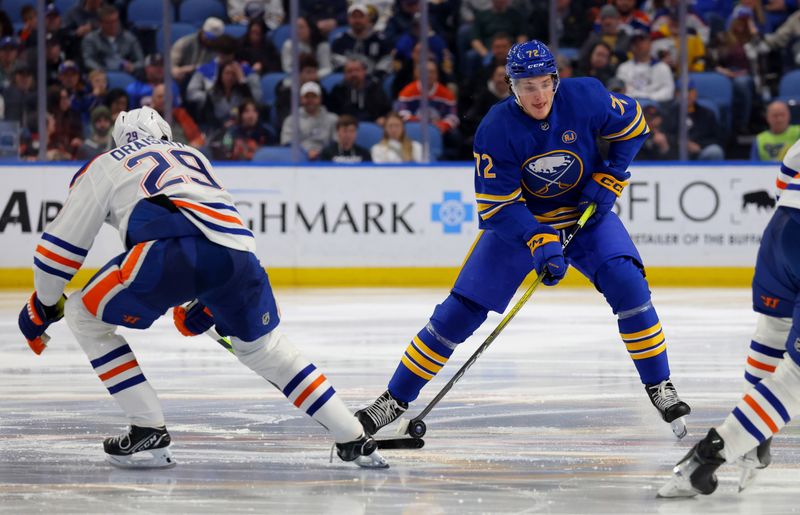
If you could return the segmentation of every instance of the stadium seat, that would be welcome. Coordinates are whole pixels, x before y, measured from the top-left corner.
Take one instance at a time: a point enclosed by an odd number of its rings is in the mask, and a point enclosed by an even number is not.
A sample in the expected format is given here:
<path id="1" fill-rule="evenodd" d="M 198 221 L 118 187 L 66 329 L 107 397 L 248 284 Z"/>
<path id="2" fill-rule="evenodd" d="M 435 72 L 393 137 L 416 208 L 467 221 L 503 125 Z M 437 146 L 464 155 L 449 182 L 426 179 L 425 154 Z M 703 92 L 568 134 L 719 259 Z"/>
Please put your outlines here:
<path id="1" fill-rule="evenodd" d="M 284 24 L 270 31 L 268 35 L 278 51 L 280 52 L 285 41 L 291 37 L 291 28 L 289 24 Z"/>
<path id="2" fill-rule="evenodd" d="M 239 24 L 226 24 L 224 28 L 224 33 L 234 38 L 239 39 L 245 35 L 247 31 L 247 26 Z"/>
<path id="3" fill-rule="evenodd" d="M 443 149 L 442 135 L 438 128 L 435 125 L 429 124 L 428 131 L 430 146 L 430 158 L 432 161 L 440 159 Z M 421 122 L 407 122 L 405 125 L 407 135 L 412 139 L 422 143 L 421 126 Z"/>
<path id="4" fill-rule="evenodd" d="M 134 28 L 155 30 L 163 25 L 163 3 L 159 0 L 134 0 L 127 6 L 127 18 L 129 22 Z"/>
<path id="5" fill-rule="evenodd" d="M 383 129 L 375 123 L 369 122 L 360 122 L 358 128 L 356 143 L 368 150 L 382 139 L 383 135 Z"/>
<path id="6" fill-rule="evenodd" d="M 253 156 L 252 160 L 253 162 L 268 163 L 292 163 L 292 148 L 289 146 L 265 146 L 258 149 Z M 299 162 L 307 162 L 307 157 L 304 151 L 300 148 L 300 158 Z"/>
<path id="7" fill-rule="evenodd" d="M 695 84 L 697 90 L 698 98 L 711 100 L 718 105 L 722 128 L 727 132 L 731 126 L 731 115 L 733 96 L 733 87 L 729 78 L 717 72 L 698 72 L 694 73 L 690 73 L 690 78 Z"/>
<path id="8" fill-rule="evenodd" d="M 171 25 L 171 43 L 175 43 L 179 39 L 184 36 L 197 32 L 198 28 L 193 25 L 186 23 L 176 22 Z M 156 34 L 155 44 L 158 52 L 163 54 L 163 27 L 159 27 Z"/>
<path id="9" fill-rule="evenodd" d="M 789 97 L 800 98 L 800 70 L 794 70 L 785 74 L 781 79 L 779 85 L 779 96 L 784 97 Z"/>
<path id="10" fill-rule="evenodd" d="M 261 79 L 262 98 L 261 99 L 262 103 L 270 105 L 274 105 L 276 98 L 276 86 L 288 75 L 283 72 L 272 72 L 263 75 Z"/>
<path id="11" fill-rule="evenodd" d="M 217 17 L 224 21 L 227 17 L 226 8 L 224 4 L 217 0 L 184 0 L 179 7 L 179 21 L 192 24 L 199 29 L 208 17 Z"/>
<path id="12" fill-rule="evenodd" d="M 321 79 L 320 83 L 323 89 L 326 94 L 330 94 L 335 86 L 343 81 L 344 77 L 343 73 L 334 72 L 328 75 Z"/>
<path id="13" fill-rule="evenodd" d="M 137 80 L 131 75 L 125 72 L 121 71 L 105 71 L 108 79 L 108 90 L 118 88 L 123 90 L 130 84 Z"/>
<path id="14" fill-rule="evenodd" d="M 791 124 L 796 125 L 800 124 L 800 93 L 792 96 L 780 96 L 773 99 L 776 100 L 780 100 L 786 103 L 790 110 L 791 119 L 790 122 Z"/>
<path id="15" fill-rule="evenodd" d="M 563 56 L 568 59 L 573 63 L 577 62 L 579 54 L 579 49 L 572 47 L 559 47 L 558 52 L 559 55 Z"/>
<path id="16" fill-rule="evenodd" d="M 59 10 L 62 20 L 64 16 L 74 5 L 78 4 L 81 0 L 56 0 L 53 2 Z"/>
<path id="17" fill-rule="evenodd" d="M 722 122 L 720 109 L 719 105 L 715 102 L 708 99 L 698 98 L 696 102 L 698 105 L 706 108 L 710 110 L 714 113 L 719 129 L 725 129 L 720 125 Z"/>

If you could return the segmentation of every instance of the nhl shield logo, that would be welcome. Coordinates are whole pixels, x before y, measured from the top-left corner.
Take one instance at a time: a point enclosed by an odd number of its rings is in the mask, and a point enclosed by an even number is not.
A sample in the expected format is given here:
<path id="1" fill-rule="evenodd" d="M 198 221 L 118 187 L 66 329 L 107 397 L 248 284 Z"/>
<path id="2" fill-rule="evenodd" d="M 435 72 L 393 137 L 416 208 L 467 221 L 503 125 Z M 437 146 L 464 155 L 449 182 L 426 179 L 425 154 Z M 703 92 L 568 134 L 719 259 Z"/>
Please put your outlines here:
<path id="1" fill-rule="evenodd" d="M 572 130 L 566 130 L 562 135 L 562 141 L 567 144 L 570 144 L 576 141 L 577 137 L 577 134 Z"/>
<path id="2" fill-rule="evenodd" d="M 269 324 L 270 320 L 270 314 L 271 313 L 267 312 L 262 315 L 262 325 L 266 326 Z"/>
<path id="3" fill-rule="evenodd" d="M 580 181 L 583 171 L 583 164 L 580 158 L 575 153 L 565 150 L 556 150 L 529 158 L 523 165 L 523 185 L 528 192 L 539 198 L 551 198 L 559 196 L 570 190 Z"/>

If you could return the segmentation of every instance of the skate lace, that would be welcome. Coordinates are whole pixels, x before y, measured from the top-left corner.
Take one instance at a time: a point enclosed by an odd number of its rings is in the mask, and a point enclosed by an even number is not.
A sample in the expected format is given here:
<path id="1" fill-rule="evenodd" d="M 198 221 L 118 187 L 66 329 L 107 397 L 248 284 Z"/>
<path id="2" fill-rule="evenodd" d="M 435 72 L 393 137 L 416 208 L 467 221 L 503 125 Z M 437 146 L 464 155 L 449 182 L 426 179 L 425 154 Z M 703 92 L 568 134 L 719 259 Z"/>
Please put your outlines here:
<path id="1" fill-rule="evenodd" d="M 384 398 L 365 409 L 366 413 L 373 421 L 377 427 L 381 427 L 394 421 L 400 408 L 396 401 Z"/>
<path id="2" fill-rule="evenodd" d="M 666 380 L 656 385 L 650 387 L 651 391 L 650 395 L 654 405 L 660 410 L 664 411 L 664 410 L 680 401 L 677 392 L 671 382 Z"/>

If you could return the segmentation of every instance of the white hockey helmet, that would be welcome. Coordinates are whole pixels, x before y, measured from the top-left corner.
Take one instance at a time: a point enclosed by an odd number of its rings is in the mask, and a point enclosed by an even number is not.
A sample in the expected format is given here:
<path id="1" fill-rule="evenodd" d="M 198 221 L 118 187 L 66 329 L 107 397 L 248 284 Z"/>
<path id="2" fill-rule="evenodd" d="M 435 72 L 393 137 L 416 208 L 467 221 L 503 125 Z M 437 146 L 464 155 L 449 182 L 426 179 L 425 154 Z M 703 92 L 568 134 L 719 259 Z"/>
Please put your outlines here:
<path id="1" fill-rule="evenodd" d="M 172 136 L 171 127 L 167 123 L 155 110 L 146 106 L 129 111 L 123 111 L 118 114 L 112 133 L 112 137 L 116 146 L 124 145 L 145 137 L 150 136 L 160 140 L 172 140 Z"/>

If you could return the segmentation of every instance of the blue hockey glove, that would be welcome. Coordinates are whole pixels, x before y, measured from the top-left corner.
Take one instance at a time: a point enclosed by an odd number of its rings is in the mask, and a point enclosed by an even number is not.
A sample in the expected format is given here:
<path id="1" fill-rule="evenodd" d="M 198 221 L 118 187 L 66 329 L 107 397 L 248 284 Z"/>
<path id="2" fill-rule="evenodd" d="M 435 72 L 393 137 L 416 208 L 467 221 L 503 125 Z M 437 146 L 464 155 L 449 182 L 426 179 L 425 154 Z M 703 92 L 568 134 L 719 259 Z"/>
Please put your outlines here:
<path id="1" fill-rule="evenodd" d="M 210 310 L 200 302 L 194 302 L 188 306 L 188 310 L 180 305 L 173 308 L 173 317 L 174 323 L 179 332 L 185 336 L 195 336 L 206 332 L 214 325 L 215 321 L 213 316 Z"/>
<path id="2" fill-rule="evenodd" d="M 38 355 L 42 353 L 46 346 L 46 340 L 43 336 L 48 327 L 53 323 L 64 317 L 64 304 L 67 296 L 63 295 L 56 304 L 51 306 L 46 306 L 39 300 L 35 290 L 22 309 L 19 316 L 18 323 L 20 330 L 25 337 L 31 349 Z"/>
<path id="3" fill-rule="evenodd" d="M 531 232 L 528 238 L 527 243 L 532 253 L 534 263 L 534 267 L 538 275 L 544 274 L 542 282 L 548 286 L 552 286 L 558 283 L 565 276 L 567 269 L 567 265 L 565 260 L 561 243 L 557 231 L 546 225 L 542 225 L 535 230 Z"/>
<path id="4" fill-rule="evenodd" d="M 578 211 L 583 212 L 592 203 L 596 204 L 596 213 L 587 220 L 587 226 L 601 219 L 606 214 L 612 210 L 617 199 L 623 190 L 628 185 L 627 178 L 631 175 L 625 171 L 625 176 L 622 180 L 612 175 L 606 173 L 596 172 L 583 188 L 578 205 Z"/>

